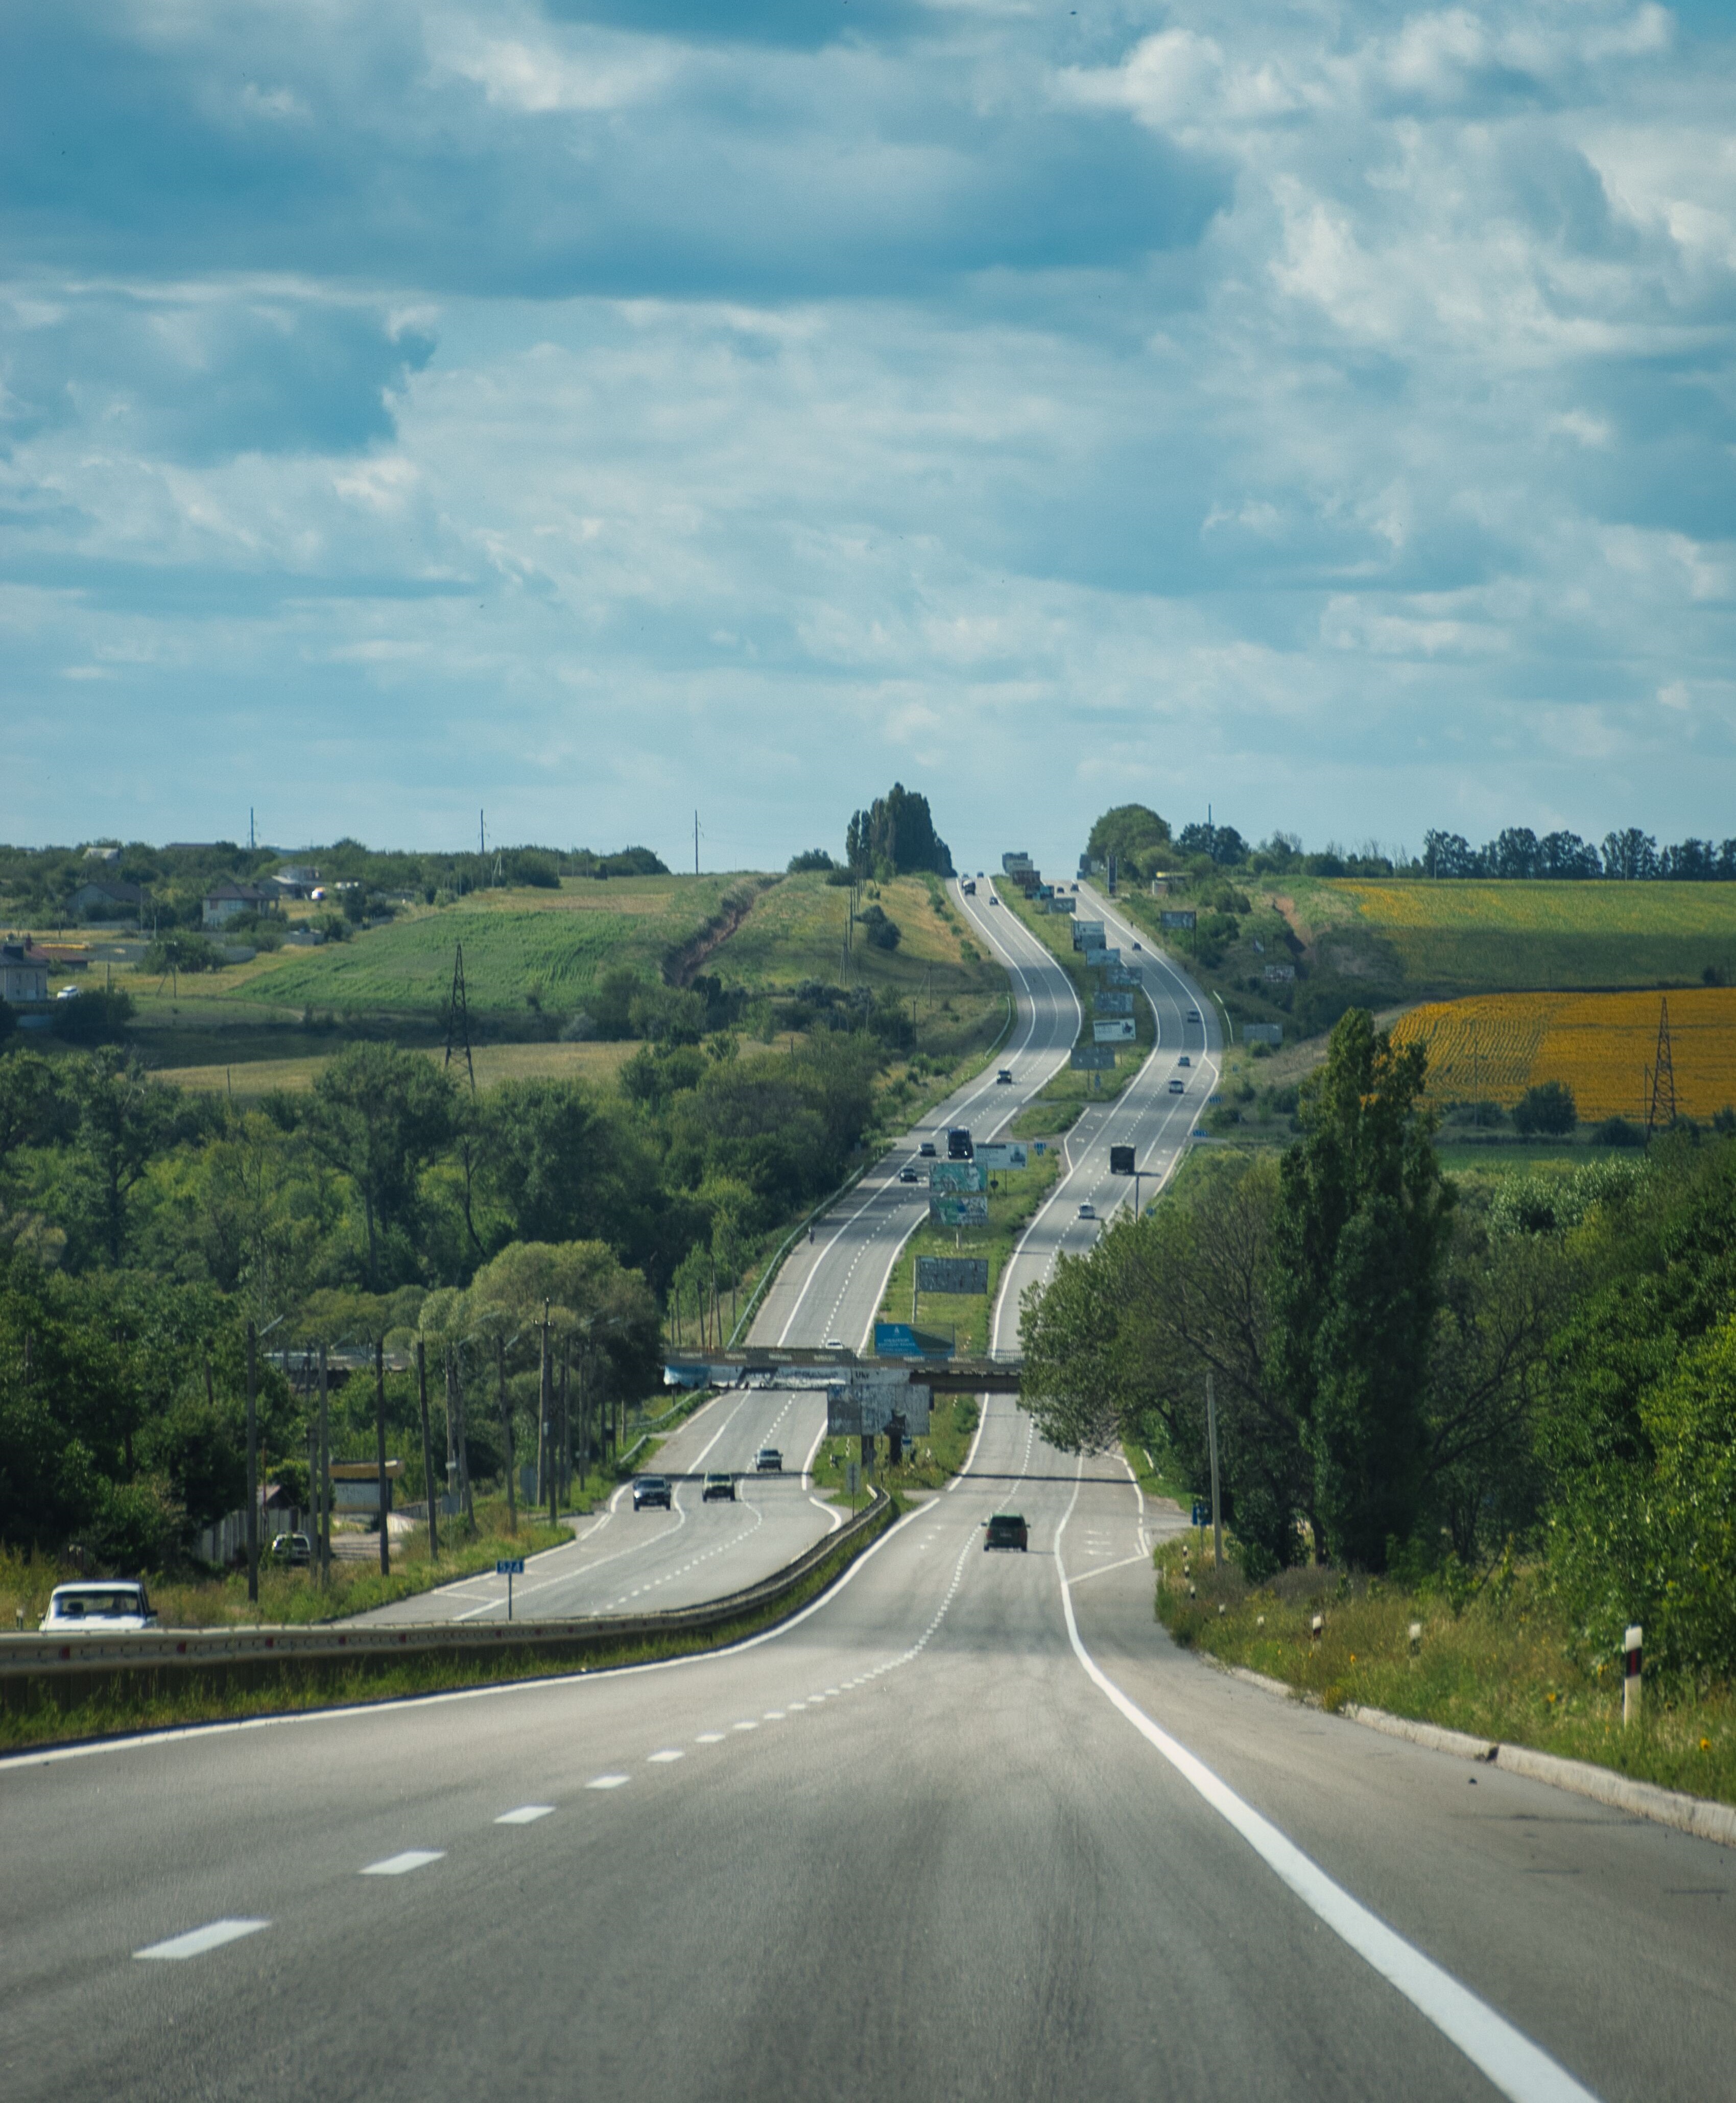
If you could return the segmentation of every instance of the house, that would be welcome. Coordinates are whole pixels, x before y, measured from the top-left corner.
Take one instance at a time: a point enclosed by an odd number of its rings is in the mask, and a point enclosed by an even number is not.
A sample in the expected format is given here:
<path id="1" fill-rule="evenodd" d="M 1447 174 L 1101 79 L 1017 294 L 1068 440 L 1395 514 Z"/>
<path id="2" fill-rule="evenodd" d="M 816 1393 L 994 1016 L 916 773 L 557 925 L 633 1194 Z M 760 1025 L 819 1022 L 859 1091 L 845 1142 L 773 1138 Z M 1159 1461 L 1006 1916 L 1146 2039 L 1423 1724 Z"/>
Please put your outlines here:
<path id="1" fill-rule="evenodd" d="M 69 915 L 76 918 L 136 917 L 142 912 L 143 892 L 139 885 L 112 878 L 91 879 L 77 887 L 68 899 Z"/>
<path id="2" fill-rule="evenodd" d="M 0 943 L 0 998 L 11 1006 L 47 1003 L 49 960 L 31 944 L 16 942 Z"/>
<path id="3" fill-rule="evenodd" d="M 280 896 L 299 899 L 306 899 L 321 880 L 318 869 L 309 865 L 286 865 L 274 873 L 268 881 L 277 888 Z"/>
<path id="4" fill-rule="evenodd" d="M 83 850 L 83 858 L 87 860 L 92 860 L 111 865 L 119 862 L 122 850 L 117 846 L 91 845 Z"/>
<path id="5" fill-rule="evenodd" d="M 203 923 L 206 927 L 221 927 L 243 913 L 275 913 L 278 909 L 282 894 L 272 885 L 261 886 L 226 880 L 216 885 L 205 895 L 203 905 Z"/>

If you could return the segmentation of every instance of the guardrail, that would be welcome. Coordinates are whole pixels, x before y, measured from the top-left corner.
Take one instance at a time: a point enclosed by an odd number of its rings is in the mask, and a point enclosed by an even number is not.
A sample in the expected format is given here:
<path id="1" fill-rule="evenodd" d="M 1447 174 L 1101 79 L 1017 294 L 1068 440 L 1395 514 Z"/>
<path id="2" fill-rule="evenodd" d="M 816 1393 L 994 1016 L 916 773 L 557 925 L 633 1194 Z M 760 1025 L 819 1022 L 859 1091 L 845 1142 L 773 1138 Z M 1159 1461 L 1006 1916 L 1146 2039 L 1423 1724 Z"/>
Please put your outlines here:
<path id="1" fill-rule="evenodd" d="M 0 1707 L 15 1707 L 48 1690 L 65 1706 L 82 1695 L 136 1682 L 167 1692 L 202 1671 L 241 1684 L 256 1684 L 282 1674 L 287 1667 L 367 1668 L 436 1657 L 456 1664 L 575 1658 L 671 1636 L 706 1634 L 779 1603 L 843 1549 L 840 1568 L 889 1524 L 896 1507 L 878 1487 L 869 1506 L 784 1567 L 747 1588 L 695 1605 L 634 1614 L 487 1623 L 256 1627 L 197 1630 L 155 1629 L 84 1638 L 43 1633 L 0 1635 Z"/>

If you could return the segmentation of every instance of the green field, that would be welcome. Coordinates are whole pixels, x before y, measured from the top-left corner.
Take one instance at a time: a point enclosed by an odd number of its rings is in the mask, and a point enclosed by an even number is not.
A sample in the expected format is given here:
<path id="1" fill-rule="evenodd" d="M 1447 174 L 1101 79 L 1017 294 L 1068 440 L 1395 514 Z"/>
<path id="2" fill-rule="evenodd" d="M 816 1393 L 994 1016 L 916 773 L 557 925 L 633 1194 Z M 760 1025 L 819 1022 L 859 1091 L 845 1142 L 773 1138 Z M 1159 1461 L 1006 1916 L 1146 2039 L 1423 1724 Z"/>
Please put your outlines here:
<path id="1" fill-rule="evenodd" d="M 278 955 L 224 989 L 225 996 L 243 1004 L 437 1019 L 443 1016 L 451 985 L 456 945 L 463 945 L 469 1005 L 478 1018 L 523 1017 L 533 993 L 545 1014 L 576 1012 L 603 972 L 622 964 L 655 983 L 670 954 L 696 939 L 743 880 L 721 875 L 564 881 L 559 891 L 516 891 L 408 917 L 324 949 Z"/>
<path id="2" fill-rule="evenodd" d="M 1640 882 L 1417 881 L 1306 880 L 1286 887 L 1293 924 L 1324 966 L 1387 980 L 1408 996 L 1503 989 L 1605 989 L 1701 983 L 1707 967 L 1736 979 L 1736 885 Z"/>

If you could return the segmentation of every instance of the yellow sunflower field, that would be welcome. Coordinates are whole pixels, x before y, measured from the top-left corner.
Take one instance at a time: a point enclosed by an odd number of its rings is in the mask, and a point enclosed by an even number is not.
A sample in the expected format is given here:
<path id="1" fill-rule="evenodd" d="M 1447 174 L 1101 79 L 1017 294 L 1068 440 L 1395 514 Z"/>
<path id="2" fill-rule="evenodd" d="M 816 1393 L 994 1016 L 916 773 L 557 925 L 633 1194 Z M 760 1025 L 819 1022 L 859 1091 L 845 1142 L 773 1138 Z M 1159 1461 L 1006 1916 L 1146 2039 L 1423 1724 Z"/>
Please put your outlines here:
<path id="1" fill-rule="evenodd" d="M 1422 1041 L 1429 1050 L 1429 1095 L 1437 1101 L 1489 1100 L 1510 1107 L 1533 1085 L 1557 1079 L 1571 1087 L 1582 1120 L 1618 1115 L 1643 1122 L 1649 1103 L 1651 1072 L 1657 1060 L 1661 1010 L 1667 999 L 1676 1110 L 1703 1119 L 1736 1100 L 1736 987 L 1653 992 L 1493 994 L 1423 1005 L 1404 1015 L 1393 1027 L 1395 1043 Z"/>

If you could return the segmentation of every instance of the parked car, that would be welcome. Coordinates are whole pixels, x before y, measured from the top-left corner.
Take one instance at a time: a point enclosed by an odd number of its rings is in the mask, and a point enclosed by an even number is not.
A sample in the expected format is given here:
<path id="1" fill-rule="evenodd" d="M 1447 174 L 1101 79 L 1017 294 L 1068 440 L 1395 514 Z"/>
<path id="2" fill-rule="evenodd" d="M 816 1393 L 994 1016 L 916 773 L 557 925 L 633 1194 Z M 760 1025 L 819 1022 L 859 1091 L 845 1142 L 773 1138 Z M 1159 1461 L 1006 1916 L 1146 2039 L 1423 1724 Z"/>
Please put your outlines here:
<path id="1" fill-rule="evenodd" d="M 726 1472 L 707 1472 L 705 1478 L 701 1496 L 701 1501 L 737 1501 L 736 1483 L 732 1475 Z"/>
<path id="2" fill-rule="evenodd" d="M 291 1567 L 306 1567 L 311 1563 L 312 1545 L 309 1537 L 303 1532 L 278 1534 L 271 1542 L 269 1553 L 271 1561 Z"/>
<path id="3" fill-rule="evenodd" d="M 1016 1549 L 1022 1552 L 1028 1551 L 1028 1526 L 1023 1516 L 1015 1512 L 994 1514 L 987 1522 L 984 1546 L 986 1551 L 996 1549 Z"/>
<path id="4" fill-rule="evenodd" d="M 934 1142 L 928 1140 L 924 1140 L 919 1143 L 918 1151 L 919 1158 L 936 1158 L 936 1147 Z"/>
<path id="5" fill-rule="evenodd" d="M 673 1497 L 671 1485 L 666 1478 L 657 1475 L 646 1475 L 635 1479 L 633 1490 L 633 1507 L 635 1512 L 649 1507 L 660 1506 L 666 1510 L 672 1510 Z"/>
<path id="6" fill-rule="evenodd" d="M 1096 1216 L 1093 1204 L 1088 1200 L 1079 1204 L 1077 1216 L 1082 1220 L 1095 1220 Z"/>
<path id="7" fill-rule="evenodd" d="M 145 1584 L 136 1581 L 91 1581 L 55 1587 L 39 1629 L 46 1632 L 89 1629 L 103 1634 L 140 1630 L 158 1625 L 158 1616 L 151 1607 Z"/>
<path id="8" fill-rule="evenodd" d="M 783 1465 L 781 1450 L 769 1445 L 762 1447 L 755 1455 L 754 1466 L 757 1472 L 781 1472 Z"/>
<path id="9" fill-rule="evenodd" d="M 903 1184 L 917 1184 L 921 1179 L 919 1172 L 914 1165 L 907 1164 L 899 1171 L 898 1180 Z"/>

